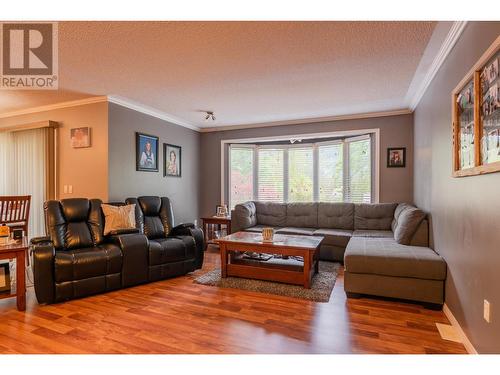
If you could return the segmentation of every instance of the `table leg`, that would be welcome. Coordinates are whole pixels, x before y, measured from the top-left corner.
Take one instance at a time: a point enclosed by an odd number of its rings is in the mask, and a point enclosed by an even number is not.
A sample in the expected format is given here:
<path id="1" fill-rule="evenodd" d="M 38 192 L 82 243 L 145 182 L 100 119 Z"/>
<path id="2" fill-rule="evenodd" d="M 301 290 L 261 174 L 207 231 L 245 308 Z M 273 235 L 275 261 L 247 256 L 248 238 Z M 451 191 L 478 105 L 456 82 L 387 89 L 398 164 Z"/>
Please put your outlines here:
<path id="1" fill-rule="evenodd" d="M 311 272 L 311 256 L 309 252 L 305 252 L 303 256 L 304 262 L 303 270 L 304 276 L 304 285 L 303 283 L 304 288 L 309 289 L 310 289 L 310 285 L 311 275 L 310 270 Z"/>
<path id="2" fill-rule="evenodd" d="M 315 264 L 314 269 L 315 273 L 318 273 L 319 271 L 319 249 L 318 247 L 314 253 L 314 260 Z"/>
<path id="3" fill-rule="evenodd" d="M 26 255 L 24 251 L 22 252 L 17 252 L 16 257 L 16 284 L 17 306 L 18 311 L 25 311 L 26 307 L 26 286 L 25 281 L 26 271 L 26 267 L 25 263 L 26 259 Z"/>
<path id="4" fill-rule="evenodd" d="M 218 245 L 220 246 L 221 262 L 221 277 L 223 278 L 227 277 L 227 264 L 228 256 L 226 246 L 223 242 L 222 244 Z"/>

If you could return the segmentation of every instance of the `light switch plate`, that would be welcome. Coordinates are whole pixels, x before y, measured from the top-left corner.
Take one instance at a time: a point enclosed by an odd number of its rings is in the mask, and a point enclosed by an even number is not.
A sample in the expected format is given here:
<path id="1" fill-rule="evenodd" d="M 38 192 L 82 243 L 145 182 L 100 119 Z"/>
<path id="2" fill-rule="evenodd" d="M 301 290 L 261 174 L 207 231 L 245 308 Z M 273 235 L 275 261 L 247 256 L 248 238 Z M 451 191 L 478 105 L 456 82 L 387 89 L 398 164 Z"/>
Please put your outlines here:
<path id="1" fill-rule="evenodd" d="M 486 322 L 490 323 L 490 302 L 485 299 L 484 301 L 483 316 Z"/>

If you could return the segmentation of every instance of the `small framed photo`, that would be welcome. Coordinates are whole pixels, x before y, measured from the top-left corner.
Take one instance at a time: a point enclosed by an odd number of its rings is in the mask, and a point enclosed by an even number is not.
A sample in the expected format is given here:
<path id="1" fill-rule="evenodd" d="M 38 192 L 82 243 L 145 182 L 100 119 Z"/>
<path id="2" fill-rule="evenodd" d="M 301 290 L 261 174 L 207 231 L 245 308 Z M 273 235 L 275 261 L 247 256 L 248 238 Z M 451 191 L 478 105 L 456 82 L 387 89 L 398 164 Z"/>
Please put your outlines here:
<path id="1" fill-rule="evenodd" d="M 179 146 L 163 143 L 164 153 L 164 176 L 177 177 L 181 177 L 181 147 Z"/>
<path id="2" fill-rule="evenodd" d="M 387 167 L 390 168 L 404 168 L 406 165 L 406 148 L 404 147 L 399 147 L 397 148 L 388 148 L 387 151 Z"/>
<path id="3" fill-rule="evenodd" d="M 86 148 L 91 147 L 91 134 L 90 127 L 81 127 L 79 128 L 74 128 L 70 130 L 70 140 L 72 148 Z"/>
<path id="4" fill-rule="evenodd" d="M 216 216 L 219 217 L 224 217 L 228 216 L 228 206 L 226 205 L 217 205 L 216 208 Z"/>
<path id="5" fill-rule="evenodd" d="M 159 172 L 158 163 L 158 154 L 159 138 L 155 136 L 136 132 L 136 170 L 138 171 Z"/>

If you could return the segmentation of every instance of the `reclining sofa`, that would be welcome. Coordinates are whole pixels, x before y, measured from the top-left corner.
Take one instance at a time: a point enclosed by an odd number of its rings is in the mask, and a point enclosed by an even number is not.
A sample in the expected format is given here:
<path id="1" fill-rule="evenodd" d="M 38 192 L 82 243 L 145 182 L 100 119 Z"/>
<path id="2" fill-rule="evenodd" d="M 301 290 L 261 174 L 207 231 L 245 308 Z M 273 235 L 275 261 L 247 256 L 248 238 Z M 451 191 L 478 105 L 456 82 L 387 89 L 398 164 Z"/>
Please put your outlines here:
<path id="1" fill-rule="evenodd" d="M 204 253 L 203 232 L 190 224 L 183 224 L 175 227 L 172 209 L 169 199 L 164 197 L 140 197 L 127 199 L 127 203 L 135 203 L 136 229 L 118 230 L 104 237 L 104 217 L 101 207 L 102 201 L 94 199 L 77 198 L 47 201 L 44 206 L 46 230 L 47 236 L 31 239 L 35 293 L 39 303 L 54 303 L 186 274 L 202 267 Z"/>
<path id="2" fill-rule="evenodd" d="M 434 308 L 439 307 L 444 302 L 444 282 L 446 278 L 446 262 L 429 245 L 428 221 L 425 213 L 413 206 L 405 203 L 357 204 L 351 203 L 277 203 L 250 201 L 236 206 L 232 212 L 232 231 L 261 232 L 263 227 L 273 227 L 276 234 L 314 235 L 325 237 L 320 246 L 320 259 L 345 263 L 344 288 L 349 297 L 357 297 L 364 294 L 405 299 L 423 302 L 427 307 Z"/>

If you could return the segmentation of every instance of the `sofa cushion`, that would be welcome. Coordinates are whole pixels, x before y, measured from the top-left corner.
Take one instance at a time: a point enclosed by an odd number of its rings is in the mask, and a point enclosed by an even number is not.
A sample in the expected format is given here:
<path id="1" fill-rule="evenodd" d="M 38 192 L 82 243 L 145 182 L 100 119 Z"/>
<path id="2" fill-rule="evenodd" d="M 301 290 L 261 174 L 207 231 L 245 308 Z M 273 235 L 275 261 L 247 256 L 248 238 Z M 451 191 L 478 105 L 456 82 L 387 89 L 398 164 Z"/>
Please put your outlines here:
<path id="1" fill-rule="evenodd" d="M 394 238 L 394 235 L 392 231 L 388 230 L 354 230 L 353 233 L 353 237 L 360 237 L 379 238 Z"/>
<path id="2" fill-rule="evenodd" d="M 381 203 L 379 204 L 355 204 L 354 225 L 354 229 L 359 230 L 391 230 L 391 225 L 394 218 L 394 214 L 397 204 L 395 203 Z"/>
<path id="3" fill-rule="evenodd" d="M 318 228 L 318 203 L 290 203 L 286 205 L 286 216 L 285 225 L 288 227 L 295 227 Z"/>
<path id="4" fill-rule="evenodd" d="M 437 280 L 444 280 L 446 277 L 446 263 L 438 254 L 428 247 L 408 246 L 398 244 L 394 239 L 382 238 L 353 237 L 347 246 L 344 256 L 344 262 L 346 271 L 350 273 L 372 274 L 399 277 L 406 277 Z"/>
<path id="5" fill-rule="evenodd" d="M 323 202 L 318 204 L 318 228 L 326 228 L 350 230 L 354 228 L 354 203 L 329 203 Z"/>
<path id="6" fill-rule="evenodd" d="M 257 224 L 268 226 L 273 226 L 284 227 L 286 220 L 286 204 L 281 203 L 265 202 L 254 202 L 256 209 L 257 220 Z"/>
<path id="7" fill-rule="evenodd" d="M 237 224 L 236 222 L 236 227 L 243 229 L 255 226 L 257 224 L 256 207 L 254 202 L 246 202 L 241 204 L 237 204 L 234 209 L 233 219 L 239 220 Z"/>
<path id="8" fill-rule="evenodd" d="M 399 217 L 401 214 L 406 208 L 410 206 L 408 203 L 399 203 L 396 208 L 394 213 L 394 217 L 391 224 L 391 230 L 394 232 L 396 230 L 397 224 Z"/>
<path id="9" fill-rule="evenodd" d="M 284 228 L 279 228 L 275 230 L 276 235 L 277 234 L 284 234 L 303 235 L 313 235 L 315 231 L 315 228 L 297 227 L 286 227 Z"/>
<path id="10" fill-rule="evenodd" d="M 412 206 L 407 206 L 400 214 L 397 220 L 396 228 L 394 231 L 394 237 L 396 241 L 400 244 L 405 245 L 409 245 L 419 226 L 425 218 L 426 214 L 421 210 L 416 207 Z"/>
<path id="11" fill-rule="evenodd" d="M 120 206 L 115 206 L 106 204 L 102 204 L 101 207 L 105 218 L 104 229 L 104 235 L 108 235 L 112 232 L 114 232 L 125 229 L 136 229 L 135 208 L 135 204 L 126 205 Z"/>
<path id="12" fill-rule="evenodd" d="M 119 273 L 121 273 L 122 265 L 122 253 L 118 246 L 111 244 L 104 244 L 94 247 L 92 247 L 60 251 L 56 251 L 55 255 L 54 270 L 55 281 L 59 283 L 63 282 L 79 280 Z"/>
<path id="13" fill-rule="evenodd" d="M 324 238 L 322 245 L 331 245 L 341 247 L 346 247 L 348 243 L 351 238 L 353 232 L 351 230 L 339 229 L 319 229 L 314 232 L 314 236 L 323 236 Z"/>

